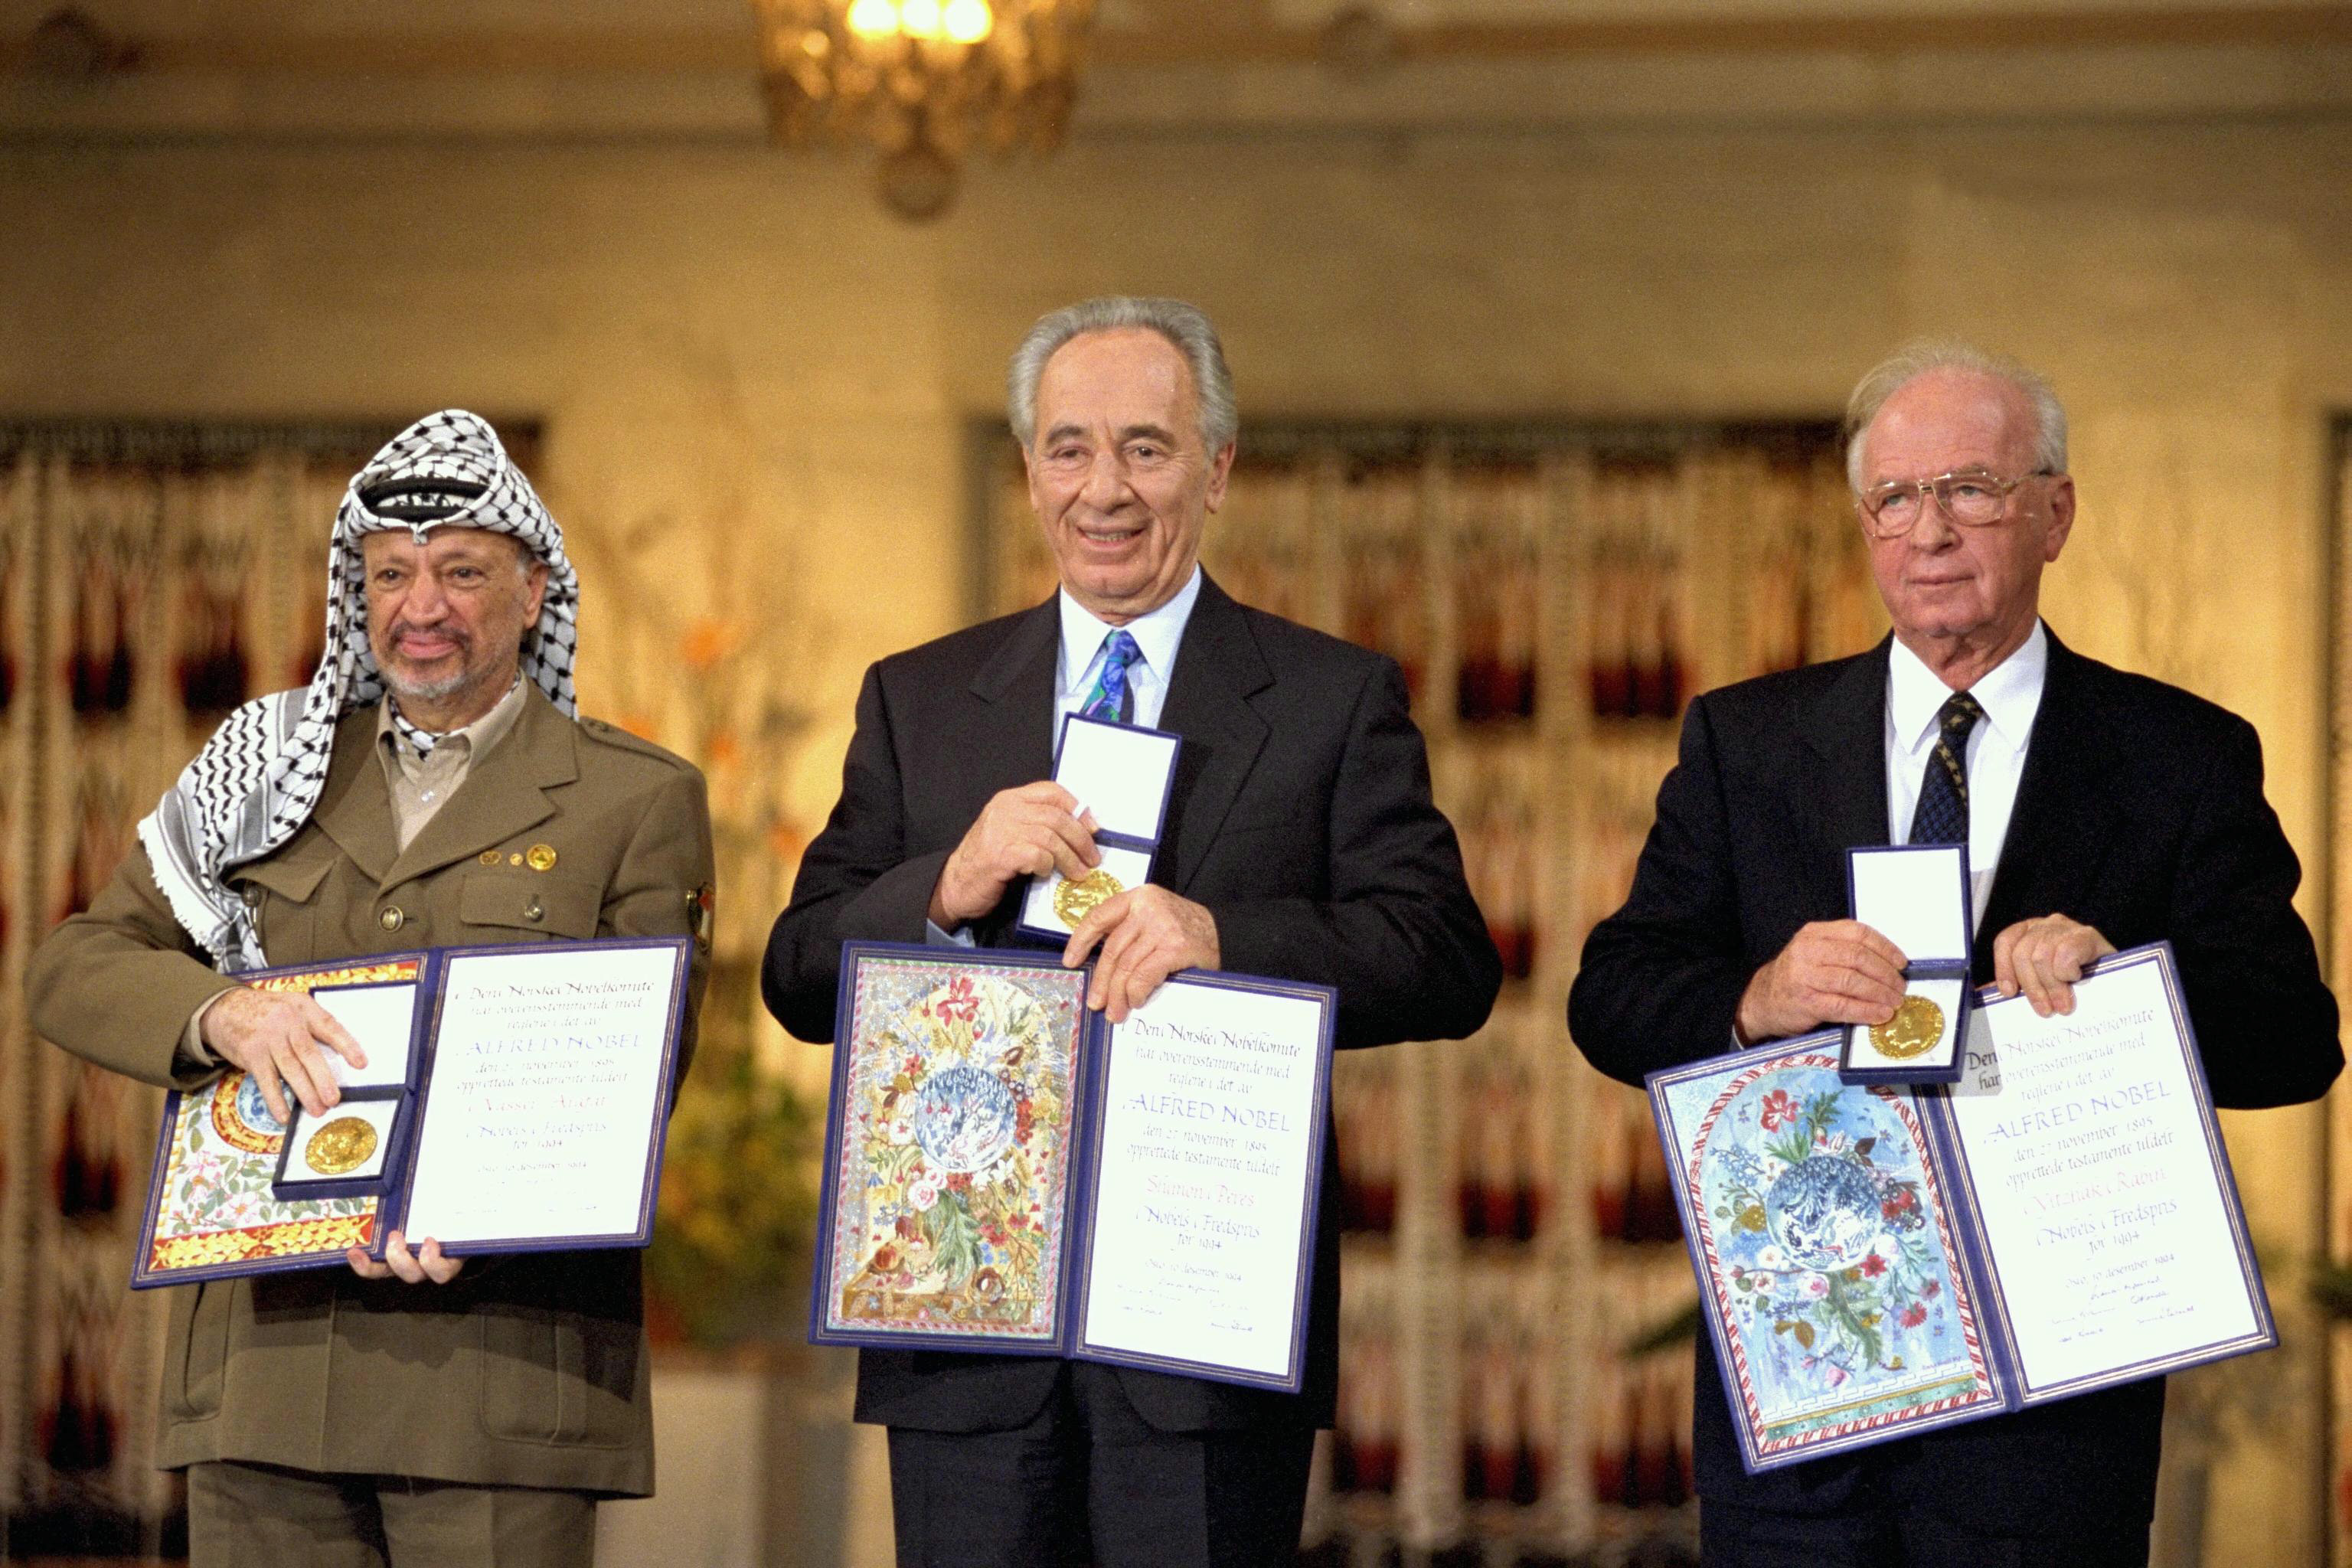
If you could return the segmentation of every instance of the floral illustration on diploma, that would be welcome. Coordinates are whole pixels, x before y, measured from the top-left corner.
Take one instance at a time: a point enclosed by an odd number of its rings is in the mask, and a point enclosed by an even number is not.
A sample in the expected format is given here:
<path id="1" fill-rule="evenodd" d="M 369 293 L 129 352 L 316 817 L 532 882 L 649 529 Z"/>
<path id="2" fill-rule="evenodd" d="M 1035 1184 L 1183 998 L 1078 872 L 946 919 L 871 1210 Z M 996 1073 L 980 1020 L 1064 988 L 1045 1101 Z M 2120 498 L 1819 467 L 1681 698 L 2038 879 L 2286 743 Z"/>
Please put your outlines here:
<path id="1" fill-rule="evenodd" d="M 1916 1112 L 1897 1090 L 1842 1085 L 1833 1057 L 1797 1055 L 1675 1088 L 1708 1097 L 1686 1164 L 1727 1347 L 1764 1453 L 1996 1397 L 1969 1301 L 1958 1289 L 1958 1245 L 1937 1197 Z"/>
<path id="2" fill-rule="evenodd" d="M 831 1327 L 1053 1341 L 1057 1333 L 1064 1194 L 1070 1170 L 1070 1124 L 1085 976 L 1053 965 L 1014 967 L 868 956 L 858 965 L 828 1263 Z"/>
<path id="3" fill-rule="evenodd" d="M 279 1202 L 272 1192 L 285 1129 L 268 1110 L 257 1083 L 234 1068 L 204 1088 L 183 1092 L 174 1103 L 142 1268 L 150 1275 L 296 1258 L 312 1258 L 322 1264 L 340 1263 L 345 1247 L 371 1244 L 379 1201 L 374 1195 Z M 306 992 L 315 987 L 415 981 L 419 965 L 414 958 L 258 977 L 250 984 L 268 991 Z"/>

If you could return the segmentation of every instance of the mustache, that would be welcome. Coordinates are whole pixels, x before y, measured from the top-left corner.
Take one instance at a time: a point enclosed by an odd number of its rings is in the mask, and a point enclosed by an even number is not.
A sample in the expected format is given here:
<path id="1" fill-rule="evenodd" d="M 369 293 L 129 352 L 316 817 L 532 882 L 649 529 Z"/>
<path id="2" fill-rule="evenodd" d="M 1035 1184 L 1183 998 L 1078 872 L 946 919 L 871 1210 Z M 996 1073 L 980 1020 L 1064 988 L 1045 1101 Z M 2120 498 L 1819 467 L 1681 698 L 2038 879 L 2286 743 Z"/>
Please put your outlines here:
<path id="1" fill-rule="evenodd" d="M 470 647 L 473 641 L 471 634 L 463 628 L 447 623 L 427 627 L 403 621 L 396 621 L 387 628 L 384 635 L 388 642 L 395 645 L 404 637 L 412 634 L 437 637 L 453 642 L 463 647 Z"/>

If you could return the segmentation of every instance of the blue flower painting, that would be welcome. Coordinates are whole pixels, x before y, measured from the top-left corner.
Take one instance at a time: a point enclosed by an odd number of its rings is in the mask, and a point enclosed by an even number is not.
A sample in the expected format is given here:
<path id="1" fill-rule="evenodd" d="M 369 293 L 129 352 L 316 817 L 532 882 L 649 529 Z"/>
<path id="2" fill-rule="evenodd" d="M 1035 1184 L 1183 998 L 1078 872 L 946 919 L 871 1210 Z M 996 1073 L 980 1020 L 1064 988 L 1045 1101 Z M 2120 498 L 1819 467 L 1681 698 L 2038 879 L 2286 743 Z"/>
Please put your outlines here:
<path id="1" fill-rule="evenodd" d="M 1843 1085 L 1832 1057 L 1811 1053 L 1727 1062 L 1720 1072 L 1675 1083 L 1667 1090 L 1700 1251 L 1706 1258 L 1736 1405 L 1744 1405 L 1759 1453 L 1807 1446 L 1931 1412 L 1996 1401 L 1958 1267 L 1957 1242 L 1940 1207 L 1916 1108 L 1899 1089 Z"/>

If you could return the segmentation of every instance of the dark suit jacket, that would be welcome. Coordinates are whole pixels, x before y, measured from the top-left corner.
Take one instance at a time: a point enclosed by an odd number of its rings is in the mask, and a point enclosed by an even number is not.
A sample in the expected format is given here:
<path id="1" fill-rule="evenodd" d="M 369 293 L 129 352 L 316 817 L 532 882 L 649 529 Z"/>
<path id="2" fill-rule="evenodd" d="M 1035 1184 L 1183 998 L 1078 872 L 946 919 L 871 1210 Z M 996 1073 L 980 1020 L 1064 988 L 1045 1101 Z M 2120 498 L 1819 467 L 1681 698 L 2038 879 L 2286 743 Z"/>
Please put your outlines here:
<path id="1" fill-rule="evenodd" d="M 2183 690 L 2077 656 L 2051 636 L 2047 675 L 2014 809 L 1974 949 L 1975 981 L 1990 983 L 1994 938 L 2015 921 L 2057 911 L 2094 926 L 2119 948 L 2169 940 L 2214 1097 L 2220 1105 L 2251 1109 L 2309 1100 L 2324 1093 L 2342 1066 L 2336 1001 L 2322 982 L 2311 934 L 2290 903 L 2300 867 L 2263 794 L 2259 738 L 2247 721 Z M 1724 1053 L 1745 984 L 1805 923 L 1848 916 L 1843 850 L 1888 841 L 1883 730 L 1890 643 L 1867 654 L 1723 688 L 1693 701 L 1628 901 L 1590 937 L 1568 1008 L 1573 1039 L 1602 1072 L 1636 1086 L 1649 1071 Z M 1695 1428 L 1701 1497 L 1801 1512 L 1842 1503 L 1866 1473 L 1909 1475 L 1978 1510 L 2091 1509 L 2148 1519 L 2163 1383 L 2152 1381 L 1751 1479 L 1742 1469 L 1710 1344 L 1701 1338 Z"/>
<path id="2" fill-rule="evenodd" d="M 1185 737 L 1153 879 L 1213 912 L 1224 969 L 1334 985 L 1340 995 L 1334 1038 L 1341 1048 L 1467 1036 L 1484 1024 L 1500 983 L 1500 963 L 1465 883 L 1454 833 L 1432 802 L 1425 751 L 1393 661 L 1236 603 L 1205 579 L 1181 643 L 1160 725 Z M 773 926 L 762 979 L 767 1005 L 800 1038 L 832 1039 L 840 945 L 846 939 L 925 940 L 927 904 L 947 858 L 995 793 L 1050 776 L 1060 613 L 1052 600 L 880 661 L 866 673 L 837 805 L 803 858 L 791 903 Z M 1054 1386 L 1055 1364 L 1033 1359 L 868 1350 L 860 1355 L 859 1419 L 940 1431 L 1009 1430 L 1036 1415 Z M 1304 1391 L 1296 1398 L 1133 1370 L 1121 1373 L 1131 1401 L 1157 1427 L 1176 1431 L 1331 1418 L 1337 1366 L 1336 1167 L 1327 1163 Z M 1019 883 L 977 931 L 982 944 L 1010 940 Z"/>

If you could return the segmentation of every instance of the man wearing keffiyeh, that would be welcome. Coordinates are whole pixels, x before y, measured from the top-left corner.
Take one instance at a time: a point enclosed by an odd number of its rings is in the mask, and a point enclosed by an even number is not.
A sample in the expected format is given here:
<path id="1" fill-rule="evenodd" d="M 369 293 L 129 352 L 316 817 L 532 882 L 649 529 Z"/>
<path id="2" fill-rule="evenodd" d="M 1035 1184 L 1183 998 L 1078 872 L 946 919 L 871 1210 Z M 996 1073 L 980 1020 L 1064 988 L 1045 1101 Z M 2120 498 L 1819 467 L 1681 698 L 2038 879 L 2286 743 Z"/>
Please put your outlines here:
<path id="1" fill-rule="evenodd" d="M 701 775 L 681 759 L 576 712 L 572 683 L 579 592 L 558 527 L 485 421 L 456 410 L 427 416 L 394 439 L 350 483 L 330 546 L 326 650 L 309 687 L 260 698 L 232 713 L 140 827 L 139 845 L 89 910 L 58 927 L 37 952 L 27 984 L 37 1030 L 68 1050 L 148 1083 L 191 1088 L 231 1068 L 250 1074 L 274 1117 L 322 1112 L 341 1098 L 326 1053 L 362 1062 L 359 1044 L 310 999 L 237 984 L 240 972 L 445 945 L 708 932 L 711 843 Z M 353 1249 L 350 1269 L 220 1280 L 176 1289 L 164 1377 L 161 1463 L 188 1469 L 193 1561 L 585 1563 L 593 1556 L 594 1500 L 650 1492 L 653 1461 L 636 1252 L 541 1253 L 468 1265 L 393 1232 L 382 1264 Z M 698 1005 L 708 969 L 698 941 L 689 998 Z"/>

